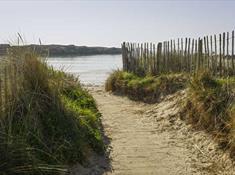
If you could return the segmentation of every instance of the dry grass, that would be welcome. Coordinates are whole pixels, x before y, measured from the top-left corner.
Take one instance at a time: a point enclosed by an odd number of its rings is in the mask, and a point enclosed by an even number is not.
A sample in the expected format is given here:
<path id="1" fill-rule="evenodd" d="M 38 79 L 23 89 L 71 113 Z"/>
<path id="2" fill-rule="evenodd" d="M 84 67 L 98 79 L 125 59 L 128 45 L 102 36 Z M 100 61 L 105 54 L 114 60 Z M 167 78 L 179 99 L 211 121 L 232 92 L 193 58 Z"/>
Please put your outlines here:
<path id="1" fill-rule="evenodd" d="M 234 78 L 226 79 L 219 79 L 213 78 L 209 72 L 205 71 L 198 74 L 192 78 L 190 83 L 188 97 L 185 104 L 184 108 L 184 112 L 182 114 L 183 118 L 193 125 L 196 128 L 205 130 L 213 134 L 218 141 L 221 148 L 225 149 L 229 149 L 231 152 L 231 156 L 235 159 L 235 121 L 235 113 Z"/>
<path id="2" fill-rule="evenodd" d="M 173 74 L 163 75 L 156 77 L 152 76 L 140 77 L 134 74 L 120 71 L 114 71 L 107 80 L 105 87 L 107 91 L 111 91 L 119 94 L 126 95 L 132 99 L 136 100 L 140 100 L 148 103 L 152 103 L 158 101 L 159 97 L 176 92 L 177 90 L 188 87 L 188 97 L 183 106 L 183 111 L 181 117 L 188 122 L 191 123 L 194 128 L 205 130 L 213 135 L 218 142 L 220 147 L 231 152 L 231 157 L 235 158 L 235 78 L 232 77 L 228 78 L 221 78 L 219 79 L 214 77 L 207 71 L 202 71 L 190 77 L 182 74 Z"/>
<path id="3" fill-rule="evenodd" d="M 75 78 L 62 72 L 55 71 L 51 68 L 47 66 L 46 62 L 35 52 L 31 49 L 21 48 L 16 47 L 10 50 L 5 58 L 1 60 L 0 73 L 0 155 L 0 172 L 5 175 L 26 174 L 37 175 L 56 174 L 67 173 L 69 166 L 79 162 L 85 165 L 89 152 L 94 151 L 99 153 L 103 153 L 104 149 L 100 131 L 100 116 L 93 98 L 80 85 L 79 81 Z"/>

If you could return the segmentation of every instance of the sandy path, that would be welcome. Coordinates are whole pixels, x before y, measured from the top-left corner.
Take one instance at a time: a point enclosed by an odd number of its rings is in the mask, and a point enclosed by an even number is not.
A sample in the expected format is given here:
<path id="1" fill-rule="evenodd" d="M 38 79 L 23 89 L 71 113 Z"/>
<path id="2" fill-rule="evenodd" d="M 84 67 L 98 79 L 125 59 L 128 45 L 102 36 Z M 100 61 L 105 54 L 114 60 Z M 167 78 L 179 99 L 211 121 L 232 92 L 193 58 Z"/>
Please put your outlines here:
<path id="1" fill-rule="evenodd" d="M 215 147 L 213 140 L 207 139 L 208 136 L 202 132 L 194 132 L 180 120 L 176 116 L 179 109 L 176 105 L 182 96 L 183 95 L 174 95 L 167 98 L 162 102 L 158 104 L 152 105 L 132 101 L 125 97 L 115 96 L 106 92 L 100 87 L 90 87 L 89 90 L 98 103 L 98 107 L 102 115 L 102 121 L 106 135 L 111 138 L 111 142 L 110 146 L 111 150 L 110 155 L 112 167 L 113 171 L 106 174 L 135 175 L 146 175 L 150 174 L 157 175 L 198 174 L 232 174 L 230 163 L 225 161 L 221 158 L 223 154 L 218 154 L 218 151 Z"/>

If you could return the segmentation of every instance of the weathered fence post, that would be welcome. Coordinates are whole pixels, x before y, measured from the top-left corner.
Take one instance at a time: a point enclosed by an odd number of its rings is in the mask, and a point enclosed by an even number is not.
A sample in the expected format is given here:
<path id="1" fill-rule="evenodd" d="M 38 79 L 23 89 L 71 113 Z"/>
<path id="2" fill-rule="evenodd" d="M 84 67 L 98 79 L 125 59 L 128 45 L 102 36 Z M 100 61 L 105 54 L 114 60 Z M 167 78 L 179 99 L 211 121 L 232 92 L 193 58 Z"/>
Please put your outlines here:
<path id="1" fill-rule="evenodd" d="M 188 38 L 185 38 L 185 44 L 184 57 L 184 70 L 182 71 L 186 71 L 187 69 L 187 50 L 188 42 Z"/>
<path id="2" fill-rule="evenodd" d="M 140 57 L 141 61 L 140 59 L 141 69 L 141 73 L 143 71 L 144 67 L 144 60 L 143 47 L 143 43 L 141 43 L 140 48 L 141 46 L 140 51 Z"/>
<path id="3" fill-rule="evenodd" d="M 191 60 L 189 59 L 191 59 L 190 54 L 190 48 L 191 40 L 189 37 L 188 42 L 188 46 L 187 50 L 188 48 L 187 53 L 187 72 L 190 72 L 190 64 Z"/>
<path id="4" fill-rule="evenodd" d="M 167 50 L 167 54 L 166 65 L 166 70 L 164 71 L 169 72 L 170 68 L 169 64 L 170 60 L 170 47 L 169 49 L 170 45 L 170 43 L 168 40 L 166 43 Z"/>
<path id="5" fill-rule="evenodd" d="M 227 72 L 227 77 L 230 73 L 230 66 L 229 59 L 230 61 L 229 54 L 229 32 L 227 32 L 227 41 L 226 48 L 227 46 L 226 58 L 225 56 L 226 60 L 226 64 L 227 63 L 226 67 L 227 69 L 226 68 Z"/>
<path id="6" fill-rule="evenodd" d="M 153 75 L 156 75 L 156 51 L 155 44 L 153 44 Z"/>
<path id="7" fill-rule="evenodd" d="M 123 58 L 122 56 L 123 60 L 123 70 L 126 71 L 127 71 L 126 63 L 127 55 L 126 50 L 126 46 L 125 41 L 122 46 L 122 50 Z"/>
<path id="8" fill-rule="evenodd" d="M 222 76 L 222 50 L 221 46 L 222 40 L 222 36 L 220 33 L 219 38 L 219 52 L 220 50 L 219 59 L 219 66 L 220 76 Z"/>
<path id="9" fill-rule="evenodd" d="M 174 67 L 173 71 L 178 71 L 176 70 L 177 66 L 177 61 L 176 52 L 175 39 L 173 42 L 173 57 L 174 63 Z"/>
<path id="10" fill-rule="evenodd" d="M 160 65 L 161 61 L 160 61 L 162 58 L 162 43 L 158 43 L 157 48 L 157 73 L 160 74 Z"/>
<path id="11" fill-rule="evenodd" d="M 211 56 L 211 64 L 212 74 L 214 74 L 214 66 L 215 68 L 214 61 L 213 48 L 213 43 L 212 45 L 213 39 L 211 34 L 210 39 L 210 46 L 211 54 L 210 52 Z"/>
<path id="12" fill-rule="evenodd" d="M 184 48 L 186 44 L 184 41 L 183 37 L 181 40 L 181 57 L 180 55 L 181 59 L 181 71 L 180 69 L 181 72 L 184 71 L 185 55 L 185 49 Z"/>
<path id="13" fill-rule="evenodd" d="M 232 74 L 234 75 L 235 71 L 234 68 L 235 70 L 234 63 L 234 31 L 232 31 Z"/>
<path id="14" fill-rule="evenodd" d="M 217 49 L 217 40 L 216 35 L 214 35 L 215 49 L 215 74 L 217 74 L 218 70 L 218 65 L 217 64 L 218 60 Z"/>
<path id="15" fill-rule="evenodd" d="M 207 48 L 206 41 L 206 37 L 204 37 L 203 40 L 204 52 L 202 61 L 203 63 L 202 64 L 203 66 L 201 67 L 206 68 L 207 68 Z"/>
<path id="16" fill-rule="evenodd" d="M 225 75 L 225 42 L 226 38 L 225 40 L 226 36 L 226 34 L 224 31 L 223 36 L 223 65 L 222 63 L 223 69 L 223 75 Z"/>
<path id="17" fill-rule="evenodd" d="M 147 47 L 145 42 L 144 45 L 144 74 L 146 74 L 147 70 L 147 56 L 146 51 L 147 53 Z"/>
<path id="18" fill-rule="evenodd" d="M 203 52 L 203 40 L 199 38 L 198 43 L 198 67 L 197 65 L 198 69 L 196 70 L 200 71 L 202 63 L 204 62 L 202 62 Z"/>
<path id="19" fill-rule="evenodd" d="M 190 66 L 189 64 L 190 68 L 190 72 L 191 74 L 193 70 L 194 72 L 194 40 L 193 38 L 192 43 L 191 53 L 190 60 Z"/>
<path id="20" fill-rule="evenodd" d="M 210 69 L 210 52 L 209 43 L 209 39 L 207 35 L 206 38 L 206 43 L 207 47 L 206 45 L 207 49 L 207 53 L 204 54 L 207 54 L 207 66 L 209 71 Z"/>

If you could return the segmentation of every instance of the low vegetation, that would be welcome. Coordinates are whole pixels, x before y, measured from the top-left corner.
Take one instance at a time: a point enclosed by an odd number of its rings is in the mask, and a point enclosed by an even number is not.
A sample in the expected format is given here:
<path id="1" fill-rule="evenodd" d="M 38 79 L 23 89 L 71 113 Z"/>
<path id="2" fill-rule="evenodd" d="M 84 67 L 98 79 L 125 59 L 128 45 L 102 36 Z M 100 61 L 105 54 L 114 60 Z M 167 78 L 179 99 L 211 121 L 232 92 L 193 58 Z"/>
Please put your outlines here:
<path id="1" fill-rule="evenodd" d="M 182 114 L 182 118 L 186 119 L 190 123 L 196 128 L 205 130 L 213 134 L 217 139 L 221 148 L 226 149 L 230 149 L 232 157 L 235 158 L 235 104 L 234 91 L 235 83 L 234 78 L 218 79 L 213 78 L 209 72 L 205 72 L 198 74 L 191 79 L 189 87 L 188 97 L 185 104 L 184 108 L 184 112 Z"/>
<path id="2" fill-rule="evenodd" d="M 183 104 L 183 109 L 181 115 L 181 117 L 189 123 L 195 128 L 205 130 L 213 135 L 218 141 L 220 148 L 231 151 L 231 157 L 235 158 L 235 80 L 233 77 L 227 78 L 216 78 L 207 71 L 203 71 L 190 77 L 184 74 L 164 74 L 156 77 L 150 76 L 141 77 L 131 73 L 120 71 L 114 71 L 107 80 L 105 87 L 107 91 L 111 91 L 118 94 L 126 95 L 132 99 L 143 101 L 149 103 L 153 103 L 158 101 L 159 97 L 173 93 L 180 89 L 187 88 L 187 97 Z"/>
<path id="3" fill-rule="evenodd" d="M 100 114 L 97 109 L 93 98 L 80 85 L 79 81 L 75 78 L 62 72 L 55 71 L 47 65 L 39 55 L 29 48 L 12 48 L 4 59 L 0 60 L 1 64 L 0 67 L 1 71 L 0 78 L 0 156 L 0 174 L 7 175 L 25 174 L 38 175 L 63 174 L 68 173 L 69 166 L 79 163 L 86 166 L 89 155 L 93 152 L 102 154 L 104 151 L 104 147 L 101 135 Z"/>
<path id="4" fill-rule="evenodd" d="M 174 92 L 185 87 L 187 83 L 187 75 L 183 74 L 167 74 L 159 76 L 148 76 L 142 77 L 134 75 L 136 74 L 121 71 L 117 70 L 119 71 L 114 71 L 107 80 L 105 85 L 106 91 L 110 91 L 121 94 L 126 95 L 130 98 L 134 100 L 138 100 L 143 101 L 147 103 L 153 103 L 158 101 L 160 97 L 166 95 L 174 93 Z"/>

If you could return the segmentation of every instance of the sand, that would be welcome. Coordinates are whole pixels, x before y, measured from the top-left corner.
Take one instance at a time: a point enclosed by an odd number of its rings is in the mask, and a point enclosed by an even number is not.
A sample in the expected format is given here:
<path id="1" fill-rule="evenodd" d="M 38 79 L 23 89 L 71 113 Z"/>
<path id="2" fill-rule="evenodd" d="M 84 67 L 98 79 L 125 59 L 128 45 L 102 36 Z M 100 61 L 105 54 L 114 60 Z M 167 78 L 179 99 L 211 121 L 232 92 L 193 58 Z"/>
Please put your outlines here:
<path id="1" fill-rule="evenodd" d="M 160 102 L 156 104 L 147 104 L 140 102 L 135 102 L 130 100 L 126 97 L 120 96 L 116 96 L 110 93 L 104 91 L 103 87 L 87 87 L 93 96 L 98 104 L 98 108 L 102 114 L 102 122 L 104 129 L 104 134 L 110 139 L 109 148 L 109 153 L 108 157 L 100 157 L 95 159 L 91 159 L 92 165 L 88 169 L 79 168 L 72 174 L 83 174 L 132 175 L 178 175 L 227 174 L 225 175 L 235 174 L 234 166 L 227 153 L 222 152 L 218 147 L 214 139 L 203 131 L 194 131 L 191 126 L 182 121 L 179 116 L 180 104 L 185 97 L 186 91 L 181 91 L 166 97 Z"/>

